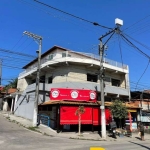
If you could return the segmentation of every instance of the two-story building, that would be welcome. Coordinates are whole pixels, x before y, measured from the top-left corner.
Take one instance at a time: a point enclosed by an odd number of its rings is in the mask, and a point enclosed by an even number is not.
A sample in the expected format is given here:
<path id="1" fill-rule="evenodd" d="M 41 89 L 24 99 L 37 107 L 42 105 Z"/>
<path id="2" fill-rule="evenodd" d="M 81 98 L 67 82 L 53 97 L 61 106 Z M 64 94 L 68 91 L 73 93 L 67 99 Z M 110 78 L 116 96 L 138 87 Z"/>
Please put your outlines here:
<path id="1" fill-rule="evenodd" d="M 89 90 L 97 92 L 97 103 L 87 103 L 81 105 L 99 107 L 100 103 L 100 93 L 101 93 L 99 76 L 100 64 L 99 57 L 93 54 L 77 52 L 63 48 L 58 46 L 54 46 L 45 53 L 41 55 L 41 67 L 40 74 L 39 97 L 39 104 L 43 105 L 43 106 L 60 104 L 59 105 L 73 105 L 77 106 L 81 104 L 75 102 L 75 101 L 71 104 L 71 100 L 67 104 L 62 98 L 60 103 L 59 99 L 54 101 L 50 99 L 51 89 L 68 89 L 85 90 Z M 118 62 L 104 58 L 103 64 L 105 71 L 105 86 L 104 90 L 105 96 L 105 102 L 110 102 L 114 99 L 118 98 L 127 101 L 130 99 L 129 71 L 128 66 Z M 20 73 L 18 79 L 18 83 L 17 88 L 22 93 L 19 98 L 15 103 L 14 113 L 19 116 L 21 116 L 32 120 L 33 116 L 33 111 L 35 95 L 35 86 L 37 70 L 37 63 L 38 59 L 35 59 L 27 64 L 24 68 L 23 66 L 24 72 Z M 57 108 L 44 107 L 44 110 L 52 111 L 53 110 L 57 112 L 61 108 Z M 55 118 L 54 116 L 51 118 Z"/>

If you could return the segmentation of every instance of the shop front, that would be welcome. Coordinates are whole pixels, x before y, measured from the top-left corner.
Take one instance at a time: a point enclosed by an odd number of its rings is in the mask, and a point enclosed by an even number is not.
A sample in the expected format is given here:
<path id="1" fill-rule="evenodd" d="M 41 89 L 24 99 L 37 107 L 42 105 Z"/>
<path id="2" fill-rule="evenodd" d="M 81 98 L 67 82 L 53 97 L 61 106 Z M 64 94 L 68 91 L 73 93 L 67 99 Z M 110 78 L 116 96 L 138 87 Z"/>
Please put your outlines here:
<path id="1" fill-rule="evenodd" d="M 86 129 L 92 131 L 100 129 L 101 123 L 101 117 L 100 104 L 97 100 L 97 94 L 95 91 L 83 89 L 70 89 L 56 88 L 52 88 L 50 92 L 50 101 L 48 101 L 44 103 L 39 106 L 39 113 L 47 115 L 50 117 L 50 127 L 57 130 L 58 132 L 61 130 L 71 130 L 78 127 L 78 117 L 75 113 L 79 106 L 84 106 L 85 111 L 81 116 L 81 125 L 86 128 L 82 128 L 82 130 Z M 106 119 L 106 125 L 110 125 L 108 124 L 112 121 L 110 110 L 106 107 L 105 111 Z"/>

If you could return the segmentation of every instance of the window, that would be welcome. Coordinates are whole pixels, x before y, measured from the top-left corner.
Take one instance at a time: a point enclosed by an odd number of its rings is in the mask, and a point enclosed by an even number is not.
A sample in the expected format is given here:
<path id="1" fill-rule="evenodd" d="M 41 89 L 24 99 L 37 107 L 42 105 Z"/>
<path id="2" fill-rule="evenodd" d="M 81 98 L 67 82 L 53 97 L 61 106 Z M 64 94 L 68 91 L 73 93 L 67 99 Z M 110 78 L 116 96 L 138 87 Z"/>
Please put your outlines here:
<path id="1" fill-rule="evenodd" d="M 109 77 L 105 77 L 104 80 L 106 85 L 110 85 L 111 82 L 111 78 Z"/>
<path id="2" fill-rule="evenodd" d="M 71 57 L 71 55 L 66 53 L 67 52 L 63 53 L 62 52 L 62 57 Z"/>
<path id="3" fill-rule="evenodd" d="M 107 102 L 111 102 L 111 98 L 109 97 L 105 97 L 105 101 Z"/>
<path id="4" fill-rule="evenodd" d="M 112 86 L 116 86 L 119 87 L 120 85 L 120 80 L 115 79 L 111 79 Z"/>
<path id="5" fill-rule="evenodd" d="M 36 83 L 36 79 L 32 79 L 31 84 Z"/>
<path id="6" fill-rule="evenodd" d="M 52 83 L 53 77 L 51 76 L 52 77 L 48 77 L 48 83 Z"/>
<path id="7" fill-rule="evenodd" d="M 40 79 L 40 83 L 45 83 L 45 76 L 41 76 Z"/>
<path id="8" fill-rule="evenodd" d="M 87 81 L 96 82 L 97 82 L 97 75 L 87 74 Z"/>
<path id="9" fill-rule="evenodd" d="M 52 60 L 53 58 L 53 54 L 50 54 L 49 56 L 49 60 Z"/>

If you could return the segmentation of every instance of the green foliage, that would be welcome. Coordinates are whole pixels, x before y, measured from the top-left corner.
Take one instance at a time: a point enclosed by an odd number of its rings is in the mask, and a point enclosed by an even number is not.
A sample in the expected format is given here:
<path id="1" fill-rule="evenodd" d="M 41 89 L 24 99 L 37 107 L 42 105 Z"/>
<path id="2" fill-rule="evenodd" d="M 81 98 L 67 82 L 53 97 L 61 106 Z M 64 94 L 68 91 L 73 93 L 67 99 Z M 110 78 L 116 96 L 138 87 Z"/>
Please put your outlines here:
<path id="1" fill-rule="evenodd" d="M 85 111 L 84 106 L 79 106 L 75 113 L 75 115 L 83 114 Z"/>
<path id="2" fill-rule="evenodd" d="M 119 100 L 114 100 L 116 101 L 113 101 L 112 105 L 110 107 L 111 112 L 114 118 L 122 119 L 126 117 L 128 113 L 127 108 L 125 105 L 126 104 L 121 103 L 123 102 Z"/>
<path id="3" fill-rule="evenodd" d="M 18 79 L 16 78 L 14 79 L 10 79 L 12 80 L 8 82 L 10 83 L 6 85 L 3 89 L 3 91 L 6 91 L 11 88 L 17 88 L 17 83 Z"/>

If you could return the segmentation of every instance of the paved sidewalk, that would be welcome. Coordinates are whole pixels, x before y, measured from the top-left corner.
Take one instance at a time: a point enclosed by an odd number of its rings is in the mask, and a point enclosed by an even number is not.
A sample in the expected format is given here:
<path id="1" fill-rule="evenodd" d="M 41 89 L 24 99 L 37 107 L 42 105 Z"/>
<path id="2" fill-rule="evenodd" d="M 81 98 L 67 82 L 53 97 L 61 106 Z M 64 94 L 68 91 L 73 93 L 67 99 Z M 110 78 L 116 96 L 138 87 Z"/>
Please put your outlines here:
<path id="1" fill-rule="evenodd" d="M 78 134 L 79 133 L 71 132 L 66 132 L 56 133 L 56 131 L 44 125 L 39 125 L 38 128 L 34 128 L 34 131 L 36 131 L 42 134 L 44 134 L 50 136 L 66 138 L 75 139 L 87 140 L 104 141 L 121 141 L 119 142 L 128 141 L 139 141 L 139 137 L 137 133 L 133 133 L 132 136 L 133 137 L 125 137 L 127 136 L 121 137 L 117 137 L 117 139 L 112 138 L 107 136 L 106 140 L 101 138 L 99 134 L 98 133 L 86 132 L 82 133 L 80 137 Z M 32 121 L 21 117 L 16 116 L 12 114 L 7 113 L 9 112 L 4 112 L 0 111 L 0 115 L 2 115 L 10 121 L 12 121 L 13 122 L 21 125 L 28 129 L 33 130 L 32 125 Z M 145 140 L 150 140 L 150 134 L 145 134 Z"/>

